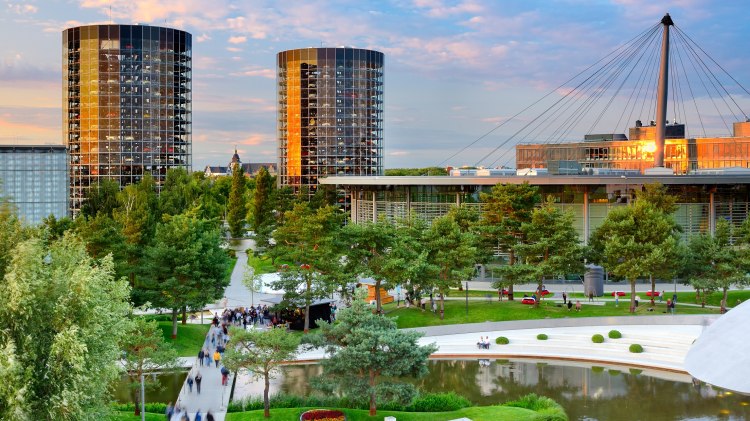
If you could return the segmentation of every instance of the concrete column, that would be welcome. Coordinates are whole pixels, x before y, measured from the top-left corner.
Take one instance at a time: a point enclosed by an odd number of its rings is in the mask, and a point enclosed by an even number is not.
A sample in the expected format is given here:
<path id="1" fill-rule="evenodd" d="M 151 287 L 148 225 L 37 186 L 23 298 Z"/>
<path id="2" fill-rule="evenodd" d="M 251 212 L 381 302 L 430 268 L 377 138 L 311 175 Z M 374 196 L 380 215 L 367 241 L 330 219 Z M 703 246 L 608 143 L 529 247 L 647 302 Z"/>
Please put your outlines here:
<path id="1" fill-rule="evenodd" d="M 584 245 L 588 245 L 588 241 L 590 234 L 590 226 L 589 209 L 588 188 L 584 186 L 583 201 L 583 233 L 584 237 L 583 241 Z"/>
<path id="2" fill-rule="evenodd" d="M 409 219 L 411 219 L 412 212 L 411 209 L 411 186 L 406 186 L 406 197 L 407 217 Z"/>
<path id="3" fill-rule="evenodd" d="M 377 196 L 377 192 L 373 190 L 372 195 L 372 209 L 373 207 L 372 216 L 372 223 L 376 223 L 378 218 L 377 211 L 377 199 L 376 201 Z"/>
<path id="4" fill-rule="evenodd" d="M 460 194 L 458 191 L 456 194 L 456 206 L 460 206 L 461 202 L 460 201 Z"/>
<path id="5" fill-rule="evenodd" d="M 352 191 L 351 194 L 351 211 L 350 209 L 351 214 L 350 218 L 352 222 L 352 223 L 356 224 L 358 222 L 357 219 L 358 209 L 357 211 L 358 199 L 358 191 Z"/>
<path id="6" fill-rule="evenodd" d="M 714 192 L 710 192 L 709 195 L 709 232 L 712 236 L 715 232 L 716 224 L 716 208 L 715 203 Z"/>

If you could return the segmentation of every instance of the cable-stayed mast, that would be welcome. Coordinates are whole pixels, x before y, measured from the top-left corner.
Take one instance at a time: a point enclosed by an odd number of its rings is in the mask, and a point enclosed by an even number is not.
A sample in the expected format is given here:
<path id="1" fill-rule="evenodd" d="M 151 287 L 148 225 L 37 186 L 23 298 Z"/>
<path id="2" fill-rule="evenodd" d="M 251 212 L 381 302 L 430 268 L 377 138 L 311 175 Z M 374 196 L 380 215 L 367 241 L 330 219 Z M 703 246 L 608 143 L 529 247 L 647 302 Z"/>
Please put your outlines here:
<path id="1" fill-rule="evenodd" d="M 664 168 L 664 156 L 667 106 L 668 92 L 669 40 L 669 27 L 673 25 L 673 21 L 668 13 L 660 20 L 663 27 L 661 58 L 659 78 L 657 92 L 656 125 L 654 164 L 655 168 Z"/>

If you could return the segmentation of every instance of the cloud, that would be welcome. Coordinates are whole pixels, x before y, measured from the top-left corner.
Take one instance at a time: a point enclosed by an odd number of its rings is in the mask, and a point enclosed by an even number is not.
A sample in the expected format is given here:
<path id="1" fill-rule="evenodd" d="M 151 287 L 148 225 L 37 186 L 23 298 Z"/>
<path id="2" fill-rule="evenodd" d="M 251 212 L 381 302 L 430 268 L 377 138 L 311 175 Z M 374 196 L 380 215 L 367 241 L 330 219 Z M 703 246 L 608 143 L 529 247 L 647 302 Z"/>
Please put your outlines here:
<path id="1" fill-rule="evenodd" d="M 18 4 L 8 3 L 9 10 L 16 14 L 21 15 L 34 14 L 38 12 L 38 7 L 30 4 Z"/>
<path id="2" fill-rule="evenodd" d="M 231 36 L 228 40 L 229 43 L 232 44 L 241 44 L 246 42 L 247 41 L 247 37 L 243 36 Z"/>
<path id="3" fill-rule="evenodd" d="M 56 67 L 44 67 L 26 60 L 23 54 L 18 52 L 9 52 L 6 56 L 0 59 L 0 80 L 7 81 L 60 81 L 60 70 Z"/>
<path id="4" fill-rule="evenodd" d="M 419 9 L 425 10 L 428 16 L 436 18 L 445 18 L 459 14 L 474 14 L 481 13 L 484 8 L 479 4 L 473 1 L 462 1 L 455 5 L 451 6 L 446 5 L 444 1 L 440 0 L 415 0 L 414 5 Z"/>
<path id="5" fill-rule="evenodd" d="M 233 47 L 226 47 L 226 50 L 230 52 L 236 53 L 238 52 L 242 52 L 243 50 L 241 48 Z"/>
<path id="6" fill-rule="evenodd" d="M 274 69 L 266 68 L 262 68 L 254 66 L 240 72 L 232 73 L 230 75 L 237 76 L 262 77 L 272 79 L 276 79 L 276 73 Z"/>
<path id="7" fill-rule="evenodd" d="M 391 151 L 387 153 L 387 156 L 404 156 L 411 155 L 411 151 L 397 150 L 395 151 Z"/>
<path id="8" fill-rule="evenodd" d="M 208 41 L 212 39 L 208 34 L 204 33 L 195 38 L 196 42 L 200 43 L 203 42 Z"/>

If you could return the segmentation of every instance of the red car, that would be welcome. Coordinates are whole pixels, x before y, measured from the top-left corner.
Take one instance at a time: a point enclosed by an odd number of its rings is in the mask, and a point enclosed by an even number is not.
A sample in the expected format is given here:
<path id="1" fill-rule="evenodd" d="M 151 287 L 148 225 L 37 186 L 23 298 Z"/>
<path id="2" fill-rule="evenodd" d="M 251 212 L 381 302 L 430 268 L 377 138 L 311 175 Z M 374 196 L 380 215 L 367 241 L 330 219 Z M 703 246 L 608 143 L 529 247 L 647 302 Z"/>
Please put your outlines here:
<path id="1" fill-rule="evenodd" d="M 524 297 L 521 302 L 523 304 L 534 305 L 536 302 L 536 300 L 532 297 Z"/>
<path id="2" fill-rule="evenodd" d="M 616 293 L 616 295 L 621 297 L 627 295 L 625 292 L 619 291 L 615 291 L 610 294 L 613 296 L 615 296 Z"/>
<path id="3" fill-rule="evenodd" d="M 646 296 L 651 297 L 651 296 L 658 297 L 662 294 L 661 293 L 657 291 L 647 291 L 646 294 Z"/>

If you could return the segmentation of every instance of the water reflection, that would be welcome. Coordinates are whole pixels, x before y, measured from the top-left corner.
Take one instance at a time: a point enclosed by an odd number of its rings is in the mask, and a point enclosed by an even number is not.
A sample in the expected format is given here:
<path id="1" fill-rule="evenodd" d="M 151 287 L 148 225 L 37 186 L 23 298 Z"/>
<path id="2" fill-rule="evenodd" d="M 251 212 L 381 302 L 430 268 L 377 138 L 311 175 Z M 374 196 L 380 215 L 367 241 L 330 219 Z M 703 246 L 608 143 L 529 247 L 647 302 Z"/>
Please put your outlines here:
<path id="1" fill-rule="evenodd" d="M 160 385 L 159 390 L 146 389 L 145 393 L 146 397 L 146 402 L 176 402 L 188 372 L 177 372 L 175 373 L 168 373 L 160 374 L 156 377 Z M 130 383 L 127 376 L 123 376 L 114 386 L 114 394 L 113 398 L 116 402 L 123 403 L 133 402 L 133 393 L 139 393 L 140 389 L 134 390 L 130 388 Z"/>
<path id="2" fill-rule="evenodd" d="M 705 385 L 692 385 L 689 375 L 616 366 L 594 366 L 564 362 L 537 362 L 525 360 L 490 360 L 488 365 L 475 360 L 430 360 L 430 373 L 417 383 L 421 389 L 430 392 L 454 391 L 481 405 L 497 404 L 531 393 L 547 396 L 559 402 L 565 409 L 571 420 L 631 421 L 641 420 L 750 420 L 750 397 L 728 393 Z M 284 366 L 284 374 L 274 383 L 273 390 L 300 395 L 314 393 L 309 390 L 308 379 L 320 373 L 322 368 L 317 365 Z M 238 383 L 235 397 L 245 394 L 257 394 L 263 389 Z"/>

